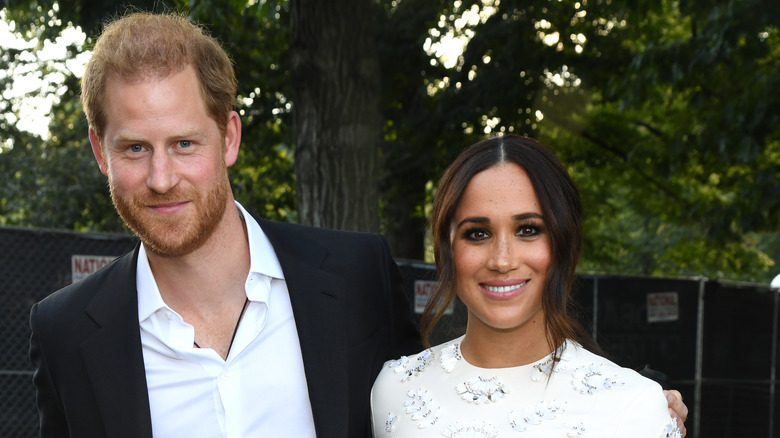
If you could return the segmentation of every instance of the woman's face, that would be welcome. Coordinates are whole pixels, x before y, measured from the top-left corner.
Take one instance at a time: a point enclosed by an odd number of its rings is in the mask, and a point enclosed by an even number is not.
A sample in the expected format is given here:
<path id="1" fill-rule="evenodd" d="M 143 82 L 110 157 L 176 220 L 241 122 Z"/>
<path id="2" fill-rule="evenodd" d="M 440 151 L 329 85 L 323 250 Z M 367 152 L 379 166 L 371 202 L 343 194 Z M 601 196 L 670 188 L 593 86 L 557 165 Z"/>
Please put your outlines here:
<path id="1" fill-rule="evenodd" d="M 541 208 L 531 182 L 526 173 L 518 164 L 502 163 L 481 172 L 474 176 L 467 186 L 452 222 L 452 245 L 456 277 L 456 292 L 469 310 L 469 330 L 514 331 L 530 334 L 544 334 L 543 312 L 541 306 L 545 282 L 551 259 L 550 245 Z"/>

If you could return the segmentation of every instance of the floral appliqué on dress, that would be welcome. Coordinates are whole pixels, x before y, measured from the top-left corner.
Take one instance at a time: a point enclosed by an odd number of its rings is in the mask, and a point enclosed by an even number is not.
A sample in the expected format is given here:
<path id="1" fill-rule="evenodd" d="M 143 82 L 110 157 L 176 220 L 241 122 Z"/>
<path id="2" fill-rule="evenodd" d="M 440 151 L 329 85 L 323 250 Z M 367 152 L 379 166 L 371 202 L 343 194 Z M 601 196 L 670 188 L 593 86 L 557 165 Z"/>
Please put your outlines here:
<path id="1" fill-rule="evenodd" d="M 477 404 L 490 402 L 494 402 L 504 397 L 508 391 L 503 383 L 495 377 L 487 379 L 480 376 L 477 376 L 457 385 L 456 390 L 463 400 Z M 441 350 L 441 368 L 449 374 L 453 370 L 462 357 L 458 343 L 454 342 L 446 343 Z"/>
<path id="2" fill-rule="evenodd" d="M 496 376 L 488 379 L 479 376 L 471 378 L 465 382 L 457 385 L 456 390 L 463 400 L 473 403 L 478 404 L 491 402 L 495 402 L 505 396 L 509 392 L 504 385 Z"/>
<path id="3" fill-rule="evenodd" d="M 545 360 L 534 365 L 534 369 L 531 376 L 533 381 L 537 382 L 545 378 L 549 378 L 553 372 L 559 372 L 567 369 L 566 363 L 571 359 L 573 353 L 568 349 L 574 347 L 569 347 L 560 352 L 560 356 L 555 356 L 555 351 Z"/>
<path id="4" fill-rule="evenodd" d="M 603 389 L 609 389 L 615 386 L 619 386 L 625 383 L 617 380 L 617 375 L 610 377 L 605 377 L 601 370 L 601 364 L 590 364 L 592 365 L 579 367 L 572 373 L 572 384 L 575 390 L 583 394 L 592 394 L 598 390 Z"/>
<path id="5" fill-rule="evenodd" d="M 406 381 L 417 375 L 429 366 L 434 361 L 435 355 L 431 349 L 427 349 L 419 354 L 414 362 L 408 356 L 402 356 L 400 359 L 389 362 L 388 366 L 395 371 L 396 374 L 402 374 L 401 381 Z"/>
<path id="6" fill-rule="evenodd" d="M 460 422 L 456 422 L 448 427 L 443 433 L 444 436 L 452 438 L 492 438 L 498 436 L 498 430 L 492 425 L 483 421 L 475 420 L 470 420 L 472 421 L 462 423 Z"/>
<path id="7" fill-rule="evenodd" d="M 568 437 L 581 437 L 585 436 L 586 430 L 584 423 L 580 422 L 575 423 L 571 422 L 567 422 L 565 425 Z"/>
<path id="8" fill-rule="evenodd" d="M 513 430 L 520 432 L 525 432 L 529 425 L 537 425 L 542 423 L 542 421 L 555 418 L 559 414 L 565 413 L 566 402 L 561 403 L 555 400 L 545 402 L 540 402 L 525 408 L 521 414 L 511 410 L 508 415 L 509 422 Z"/>
<path id="9" fill-rule="evenodd" d="M 386 418 L 385 429 L 388 433 L 393 431 L 393 427 L 395 423 L 398 418 L 397 414 L 393 413 L 394 412 L 389 412 Z"/>
<path id="10" fill-rule="evenodd" d="M 459 343 L 450 342 L 445 345 L 441 350 L 441 367 L 448 373 L 452 371 L 455 367 L 458 362 L 463 358 L 460 352 Z"/>
<path id="11" fill-rule="evenodd" d="M 682 434 L 680 429 L 678 428 L 677 423 L 675 419 L 671 419 L 669 424 L 664 427 L 663 431 L 660 436 L 662 438 L 682 438 Z"/>
<path id="12" fill-rule="evenodd" d="M 412 420 L 417 421 L 420 429 L 428 427 L 436 423 L 438 419 L 441 408 L 438 404 L 433 401 L 431 395 L 427 390 L 421 388 L 415 391 L 411 390 L 407 392 L 408 400 L 404 402 L 405 412 L 411 415 Z"/>

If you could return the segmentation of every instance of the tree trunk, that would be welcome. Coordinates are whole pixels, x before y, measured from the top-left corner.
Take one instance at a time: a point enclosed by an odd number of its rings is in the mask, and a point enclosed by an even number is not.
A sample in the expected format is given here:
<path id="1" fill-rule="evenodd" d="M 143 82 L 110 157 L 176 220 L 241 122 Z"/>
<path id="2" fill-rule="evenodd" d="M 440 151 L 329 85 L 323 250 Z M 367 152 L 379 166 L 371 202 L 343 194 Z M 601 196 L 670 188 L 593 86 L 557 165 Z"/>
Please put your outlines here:
<path id="1" fill-rule="evenodd" d="M 381 138 L 381 119 L 379 107 L 379 71 L 373 32 L 374 11 L 370 0 L 291 0 L 290 69 L 294 95 L 295 167 L 299 223 L 328 228 L 378 232 L 378 154 Z"/>

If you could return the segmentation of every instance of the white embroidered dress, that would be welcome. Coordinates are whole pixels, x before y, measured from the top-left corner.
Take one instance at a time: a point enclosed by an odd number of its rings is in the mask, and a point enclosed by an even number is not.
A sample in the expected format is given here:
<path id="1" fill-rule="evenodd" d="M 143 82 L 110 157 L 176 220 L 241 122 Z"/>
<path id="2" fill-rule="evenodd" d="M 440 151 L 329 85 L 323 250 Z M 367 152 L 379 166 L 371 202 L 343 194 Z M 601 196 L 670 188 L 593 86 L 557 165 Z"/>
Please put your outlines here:
<path id="1" fill-rule="evenodd" d="M 570 340 L 565 343 L 561 359 L 550 376 L 551 355 L 534 363 L 518 367 L 491 369 L 474 367 L 459 354 L 462 337 L 411 356 L 386 362 L 371 391 L 374 437 L 474 437 L 588 437 L 653 438 L 680 437 L 680 432 L 669 414 L 666 400 L 659 385 L 632 370 L 620 367 L 604 358 L 588 351 Z"/>

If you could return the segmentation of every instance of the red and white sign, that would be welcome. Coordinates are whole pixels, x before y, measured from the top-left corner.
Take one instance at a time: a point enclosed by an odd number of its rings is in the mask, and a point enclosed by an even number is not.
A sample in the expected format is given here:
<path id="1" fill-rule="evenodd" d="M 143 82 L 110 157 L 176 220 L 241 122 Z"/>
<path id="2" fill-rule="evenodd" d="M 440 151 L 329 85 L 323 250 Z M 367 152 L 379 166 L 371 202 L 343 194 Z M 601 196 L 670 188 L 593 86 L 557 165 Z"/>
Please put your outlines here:
<path id="1" fill-rule="evenodd" d="M 76 282 L 90 275 L 116 258 L 115 256 L 91 255 L 72 255 L 71 263 L 72 265 L 72 282 Z"/>
<path id="2" fill-rule="evenodd" d="M 417 314 L 422 314 L 428 301 L 432 295 L 438 282 L 425 280 L 416 280 L 414 283 L 414 309 Z M 445 311 L 444 315 L 451 315 L 453 312 L 455 299 L 453 300 Z"/>
<path id="3" fill-rule="evenodd" d="M 661 292 L 659 293 L 651 293 L 647 295 L 647 319 L 649 323 L 658 322 L 677 321 L 679 318 L 679 307 L 678 292 Z"/>

